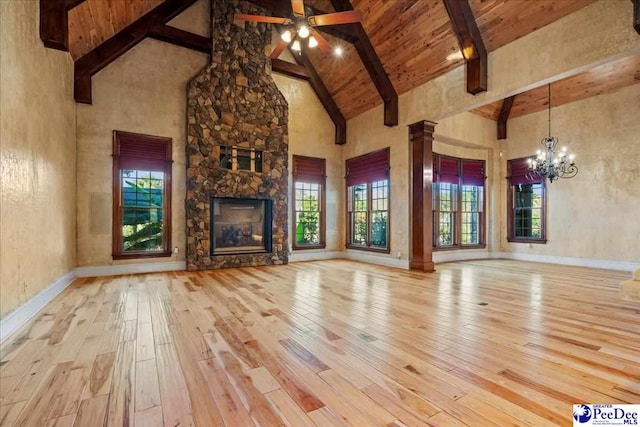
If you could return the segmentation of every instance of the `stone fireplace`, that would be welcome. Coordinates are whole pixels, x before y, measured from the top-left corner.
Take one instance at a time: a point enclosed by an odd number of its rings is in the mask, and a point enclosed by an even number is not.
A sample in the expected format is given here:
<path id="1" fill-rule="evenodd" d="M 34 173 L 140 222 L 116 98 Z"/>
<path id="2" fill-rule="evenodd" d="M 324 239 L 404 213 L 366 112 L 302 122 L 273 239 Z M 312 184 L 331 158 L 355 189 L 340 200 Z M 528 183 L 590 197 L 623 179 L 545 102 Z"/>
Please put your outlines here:
<path id="1" fill-rule="evenodd" d="M 229 0 L 212 0 L 212 35 L 213 47 L 210 64 L 189 82 L 187 92 L 187 111 L 188 121 L 186 155 L 187 159 L 187 194 L 186 201 L 187 269 L 194 270 L 287 263 L 287 245 L 288 108 L 286 101 L 271 77 L 267 53 L 270 45 L 272 28 L 268 25 L 233 20 L 234 12 L 265 15 L 265 11 L 248 3 Z"/>

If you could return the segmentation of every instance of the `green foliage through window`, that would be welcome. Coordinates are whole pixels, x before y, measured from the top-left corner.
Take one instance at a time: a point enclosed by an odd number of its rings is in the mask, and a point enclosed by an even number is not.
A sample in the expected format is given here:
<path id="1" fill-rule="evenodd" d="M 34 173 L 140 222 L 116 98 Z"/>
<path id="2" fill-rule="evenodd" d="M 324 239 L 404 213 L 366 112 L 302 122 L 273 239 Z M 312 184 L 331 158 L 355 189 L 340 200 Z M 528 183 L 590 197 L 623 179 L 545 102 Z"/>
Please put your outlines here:
<path id="1" fill-rule="evenodd" d="M 348 187 L 349 203 L 349 215 L 350 227 L 349 244 L 355 246 L 359 246 L 383 249 L 388 249 L 389 246 L 388 241 L 389 232 L 388 228 L 389 216 L 389 183 L 387 179 L 366 184 L 359 184 Z"/>
<path id="2" fill-rule="evenodd" d="M 122 203 L 122 235 L 124 252 L 153 251 L 161 251 L 163 247 L 163 237 L 164 177 L 162 172 L 156 172 L 136 170 L 121 170 Z"/>
<path id="3" fill-rule="evenodd" d="M 296 245 L 318 245 L 321 243 L 320 238 L 320 207 L 321 185 L 313 183 L 295 182 L 296 227 L 295 239 Z"/>

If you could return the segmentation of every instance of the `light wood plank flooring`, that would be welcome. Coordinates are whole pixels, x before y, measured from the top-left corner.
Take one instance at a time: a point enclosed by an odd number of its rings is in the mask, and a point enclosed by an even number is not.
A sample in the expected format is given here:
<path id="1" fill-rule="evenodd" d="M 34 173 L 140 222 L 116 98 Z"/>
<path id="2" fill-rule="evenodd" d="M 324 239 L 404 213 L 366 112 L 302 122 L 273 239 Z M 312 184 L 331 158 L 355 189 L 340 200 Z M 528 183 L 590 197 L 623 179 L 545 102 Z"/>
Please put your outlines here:
<path id="1" fill-rule="evenodd" d="M 45 308 L 38 317 L 0 347 L 0 424 L 26 426 L 190 426 L 344 426 L 441 426 L 571 425 L 572 403 L 640 403 L 640 304 L 617 299 L 617 284 L 627 273 L 499 260 L 440 264 L 435 274 L 421 274 L 341 260 L 286 265 L 285 266 L 79 279 Z"/>

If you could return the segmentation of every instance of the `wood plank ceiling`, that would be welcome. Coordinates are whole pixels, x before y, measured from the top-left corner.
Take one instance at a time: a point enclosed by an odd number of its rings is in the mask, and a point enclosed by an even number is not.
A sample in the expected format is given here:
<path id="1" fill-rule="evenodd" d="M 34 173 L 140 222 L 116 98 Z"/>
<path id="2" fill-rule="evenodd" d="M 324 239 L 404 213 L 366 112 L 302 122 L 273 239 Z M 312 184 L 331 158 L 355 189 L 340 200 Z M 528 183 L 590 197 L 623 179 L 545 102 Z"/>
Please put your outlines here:
<path id="1" fill-rule="evenodd" d="M 68 12 L 69 32 L 69 51 L 75 61 L 108 39 L 162 2 L 162 0 L 86 0 Z"/>
<path id="2" fill-rule="evenodd" d="M 442 0 L 351 0 L 353 7 L 363 13 L 363 26 L 397 93 L 404 93 L 463 64 L 458 42 Z M 470 5 L 487 50 L 492 51 L 586 6 L 596 0 L 470 0 Z M 327 39 L 334 45 L 343 47 L 345 53 L 338 58 L 315 51 L 308 56 L 346 120 L 352 118 L 383 102 L 381 97 L 353 46 L 347 42 L 327 35 Z M 162 0 L 86 0 L 69 11 L 69 49 L 73 58 L 78 59 L 159 4 Z M 310 0 L 306 2 L 324 12 L 334 12 L 330 0 Z"/>
<path id="3" fill-rule="evenodd" d="M 464 61 L 461 56 L 455 56 L 459 51 L 459 45 L 442 0 L 352 0 L 353 7 L 363 13 L 363 25 L 396 91 L 401 94 L 410 90 L 461 65 Z M 584 7 L 595 0 L 535 0 L 471 0 L 470 4 L 487 49 L 490 52 Z M 346 50 L 341 58 L 328 57 L 317 50 L 310 55 L 312 62 L 346 118 L 350 119 L 382 103 L 380 98 L 355 50 L 345 42 L 328 36 L 328 40 L 333 44 L 343 46 Z M 319 10 L 334 11 L 326 7 L 312 2 Z"/>
<path id="4" fill-rule="evenodd" d="M 636 54 L 600 66 L 576 75 L 551 83 L 552 101 L 552 108 L 605 93 L 610 93 L 640 82 L 640 54 Z M 512 119 L 548 109 L 548 89 L 546 85 L 516 95 L 508 119 Z M 471 111 L 492 120 L 498 120 L 503 101 L 498 101 Z"/>

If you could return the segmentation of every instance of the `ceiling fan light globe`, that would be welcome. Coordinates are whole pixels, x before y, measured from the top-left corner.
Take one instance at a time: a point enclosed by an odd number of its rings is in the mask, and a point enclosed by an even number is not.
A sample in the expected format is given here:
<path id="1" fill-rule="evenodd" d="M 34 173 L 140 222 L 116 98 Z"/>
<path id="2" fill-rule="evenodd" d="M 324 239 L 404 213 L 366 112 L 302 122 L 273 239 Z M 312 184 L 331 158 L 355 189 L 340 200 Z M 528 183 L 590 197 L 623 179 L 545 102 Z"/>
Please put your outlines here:
<path id="1" fill-rule="evenodd" d="M 287 30 L 281 34 L 281 38 L 284 42 L 288 43 L 291 42 L 292 38 L 292 34 L 290 30 Z"/>
<path id="2" fill-rule="evenodd" d="M 318 46 L 318 42 L 316 38 L 314 36 L 310 36 L 309 38 L 308 45 L 310 48 L 314 48 Z"/>
<path id="3" fill-rule="evenodd" d="M 301 38 L 305 38 L 309 37 L 310 33 L 310 32 L 309 28 L 305 25 L 300 25 L 299 29 L 298 30 L 298 34 Z"/>
<path id="4" fill-rule="evenodd" d="M 301 50 L 301 46 L 299 40 L 295 40 L 292 45 L 291 48 L 292 50 L 300 52 Z"/>

